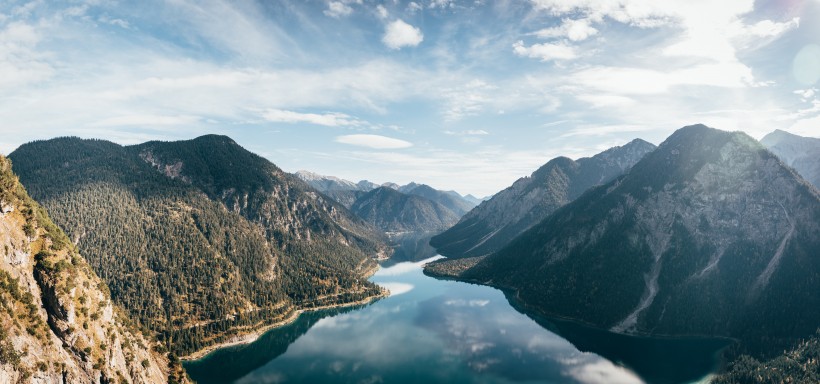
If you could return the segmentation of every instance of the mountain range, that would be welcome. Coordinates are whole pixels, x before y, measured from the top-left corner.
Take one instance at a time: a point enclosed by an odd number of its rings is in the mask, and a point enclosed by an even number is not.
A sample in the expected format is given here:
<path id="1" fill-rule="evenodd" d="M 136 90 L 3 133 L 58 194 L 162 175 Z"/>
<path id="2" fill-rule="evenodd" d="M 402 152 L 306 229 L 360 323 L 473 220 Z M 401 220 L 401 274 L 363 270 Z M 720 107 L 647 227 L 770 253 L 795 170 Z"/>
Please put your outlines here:
<path id="1" fill-rule="evenodd" d="M 327 196 L 345 206 L 367 222 L 386 232 L 425 232 L 430 231 L 439 232 L 455 224 L 459 218 L 476 205 L 472 201 L 453 191 L 441 191 L 424 184 L 412 183 L 404 185 L 389 182 L 379 185 L 365 180 L 355 183 L 332 176 L 324 176 L 306 171 L 298 171 L 295 175 Z"/>
<path id="2" fill-rule="evenodd" d="M 591 190 L 556 211 L 498 251 L 483 258 L 437 262 L 427 266 L 428 273 L 442 274 L 511 290 L 524 305 L 546 315 L 567 318 L 620 333 L 678 336 L 689 335 L 725 336 L 742 340 L 747 348 L 779 349 L 798 338 L 813 334 L 820 321 L 820 239 L 820 192 L 750 136 L 695 125 L 681 128 L 634 165 L 628 173 Z"/>
<path id="3" fill-rule="evenodd" d="M 403 193 L 389 187 L 379 187 L 360 196 L 351 207 L 351 211 L 367 222 L 387 232 L 407 232 L 440 231 L 445 229 L 457 222 L 459 217 L 454 212 L 443 205 L 426 198 L 416 195 Z"/>
<path id="4" fill-rule="evenodd" d="M 381 289 L 364 278 L 378 267 L 374 259 L 390 253 L 383 234 L 313 188 L 264 159 L 243 149 L 228 137 L 209 135 L 186 141 L 148 143 L 124 147 L 107 141 L 61 138 L 22 145 L 10 155 L 17 173 L 32 195 L 44 205 L 110 289 L 113 300 L 127 310 L 138 323 L 157 334 L 177 354 L 184 355 L 288 317 L 301 308 L 357 302 L 381 295 Z"/>
<path id="5" fill-rule="evenodd" d="M 439 253 L 450 258 L 482 256 L 499 250 L 513 239 L 548 216 L 557 209 L 575 199 L 591 187 L 607 182 L 627 171 L 646 154 L 654 150 L 655 146 L 643 140 L 636 139 L 624 145 L 609 149 L 592 157 L 574 160 L 564 157 L 559 157 L 551 160 L 527 177 L 519 179 L 511 186 L 499 192 L 462 217 L 456 225 L 431 239 L 431 245 L 437 249 Z"/>

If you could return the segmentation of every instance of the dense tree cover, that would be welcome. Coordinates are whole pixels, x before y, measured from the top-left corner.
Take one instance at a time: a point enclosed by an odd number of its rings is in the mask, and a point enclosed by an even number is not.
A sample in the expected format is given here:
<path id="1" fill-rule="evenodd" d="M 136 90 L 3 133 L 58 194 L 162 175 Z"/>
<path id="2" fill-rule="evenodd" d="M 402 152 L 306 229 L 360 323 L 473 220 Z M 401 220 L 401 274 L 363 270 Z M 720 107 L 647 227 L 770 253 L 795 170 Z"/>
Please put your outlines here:
<path id="1" fill-rule="evenodd" d="M 410 184 L 400 187 L 399 192 L 422 197 L 430 200 L 442 205 L 454 213 L 459 218 L 476 206 L 453 191 L 441 191 L 433 188 L 425 184 L 420 184 L 410 183 Z"/>
<path id="2" fill-rule="evenodd" d="M 99 278 L 66 235 L 51 219 L 44 208 L 31 198 L 12 170 L 11 161 L 0 154 L 0 220 L 3 248 L 0 252 L 6 263 L 0 273 L 0 364 L 10 364 L 26 380 L 35 369 L 47 377 L 62 377 L 63 381 L 73 381 L 85 374 L 105 382 L 165 381 L 168 370 L 147 370 L 150 364 L 167 364 L 166 358 L 151 352 L 151 346 L 158 346 L 155 339 L 145 339 L 131 321 L 123 315 L 120 308 L 112 305 L 108 288 Z M 180 383 L 187 380 L 184 370 L 177 364 L 172 366 Z M 66 368 L 79 362 L 91 363 L 79 370 Z M 74 362 L 65 360 L 67 355 L 76 358 Z M 55 346 L 69 352 L 61 355 Z M 141 368 L 134 362 L 138 356 L 141 361 Z M 21 338 L 25 333 L 36 340 Z M 8 337 L 16 337 L 13 345 L 9 342 Z"/>
<path id="3" fill-rule="evenodd" d="M 712 384 L 753 384 L 776 383 L 812 384 L 820 382 L 820 333 L 800 342 L 794 347 L 780 355 L 768 360 L 760 361 L 749 355 L 742 355 L 729 365 L 727 372 L 721 374 L 712 379 Z"/>
<path id="4" fill-rule="evenodd" d="M 452 210 L 432 200 L 420 196 L 403 193 L 388 187 L 379 187 L 360 196 L 351 207 L 351 211 L 369 223 L 385 231 L 395 232 L 408 231 L 432 231 L 443 230 L 456 222 L 459 218 Z"/>
<path id="5" fill-rule="evenodd" d="M 352 302 L 378 294 L 380 289 L 362 277 L 376 265 L 371 256 L 380 251 L 382 240 L 373 228 L 353 217 L 346 209 L 314 192 L 311 188 L 223 136 L 205 136 L 195 140 L 172 143 L 152 142 L 126 148 L 106 141 L 63 138 L 23 145 L 10 156 L 23 183 L 48 209 L 111 289 L 112 297 L 147 329 L 158 333 L 178 354 L 187 354 L 233 334 L 279 320 L 297 308 Z"/>
<path id="6" fill-rule="evenodd" d="M 632 168 L 630 173 L 589 192 L 563 207 L 501 250 L 464 272 L 459 277 L 512 289 L 520 300 L 546 314 L 572 318 L 605 329 L 663 335 L 714 335 L 741 338 L 745 350 L 756 355 L 779 349 L 814 331 L 820 321 L 820 233 L 820 195 L 749 136 L 694 126 L 681 129 Z"/>

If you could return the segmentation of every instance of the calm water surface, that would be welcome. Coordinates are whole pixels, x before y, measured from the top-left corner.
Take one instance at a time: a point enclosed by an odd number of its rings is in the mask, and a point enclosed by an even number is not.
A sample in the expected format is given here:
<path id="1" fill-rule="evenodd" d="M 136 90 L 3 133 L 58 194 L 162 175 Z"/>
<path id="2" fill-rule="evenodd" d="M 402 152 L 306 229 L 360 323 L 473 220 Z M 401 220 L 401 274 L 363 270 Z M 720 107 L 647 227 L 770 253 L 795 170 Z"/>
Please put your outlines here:
<path id="1" fill-rule="evenodd" d="M 663 340 L 627 337 L 590 329 L 570 323 L 552 321 L 526 315 L 511 305 L 504 293 L 493 288 L 452 281 L 439 280 L 423 275 L 420 262 L 403 262 L 385 266 L 370 279 L 391 290 L 392 296 L 363 307 L 305 313 L 293 324 L 270 331 L 251 344 L 219 350 L 200 360 L 189 362 L 185 365 L 193 379 L 202 384 L 217 383 L 643 383 L 682 383 L 698 381 L 718 367 L 717 355 L 727 343 L 717 340 Z"/>

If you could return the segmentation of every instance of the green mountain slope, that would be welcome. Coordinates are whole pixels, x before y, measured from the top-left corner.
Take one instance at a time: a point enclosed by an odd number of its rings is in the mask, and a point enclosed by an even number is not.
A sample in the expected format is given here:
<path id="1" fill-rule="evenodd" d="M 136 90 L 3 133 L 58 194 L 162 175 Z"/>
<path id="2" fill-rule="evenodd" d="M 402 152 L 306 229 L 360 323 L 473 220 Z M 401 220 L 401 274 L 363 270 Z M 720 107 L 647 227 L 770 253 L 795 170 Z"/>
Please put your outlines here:
<path id="1" fill-rule="evenodd" d="M 820 320 L 820 221 L 820 199 L 817 190 L 749 136 L 698 126 L 681 128 L 622 177 L 594 189 L 554 213 L 500 251 L 485 258 L 462 274 L 462 278 L 513 289 L 520 300 L 548 314 L 566 317 L 618 332 L 666 335 L 712 335 L 736 337 L 761 347 L 779 347 L 793 338 L 813 334 Z"/>
<path id="2" fill-rule="evenodd" d="M 0 273 L 0 382 L 91 382 L 158 383 L 185 381 L 185 377 L 178 364 L 170 371 L 167 357 L 153 350 L 158 346 L 155 340 L 145 337 L 110 299 L 107 287 L 96 275 L 59 227 L 53 223 L 43 208 L 30 198 L 12 171 L 10 162 L 0 154 Z"/>
<path id="3" fill-rule="evenodd" d="M 443 230 L 458 221 L 458 216 L 449 209 L 440 204 L 428 199 L 415 195 L 405 194 L 388 187 L 379 187 L 359 197 L 351 207 L 351 211 L 366 221 L 387 232 L 424 231 L 432 231 Z"/>
<path id="4" fill-rule="evenodd" d="M 105 141 L 64 138 L 25 144 L 10 155 L 22 182 L 53 214 L 55 221 L 63 226 L 96 271 L 111 288 L 112 297 L 145 326 L 159 333 L 169 345 L 182 355 L 289 316 L 296 309 L 323 305 L 353 302 L 380 294 L 379 288 L 362 278 L 376 267 L 372 257 L 383 250 L 382 239 L 373 228 L 264 159 L 245 150 L 227 137 L 214 135 L 173 143 L 151 142 L 127 148 Z"/>
<path id="5" fill-rule="evenodd" d="M 398 191 L 408 194 L 422 197 L 440 204 L 450 210 L 459 218 L 476 206 L 454 191 L 441 191 L 433 188 L 425 184 L 420 184 L 410 183 L 410 184 L 400 187 Z"/>

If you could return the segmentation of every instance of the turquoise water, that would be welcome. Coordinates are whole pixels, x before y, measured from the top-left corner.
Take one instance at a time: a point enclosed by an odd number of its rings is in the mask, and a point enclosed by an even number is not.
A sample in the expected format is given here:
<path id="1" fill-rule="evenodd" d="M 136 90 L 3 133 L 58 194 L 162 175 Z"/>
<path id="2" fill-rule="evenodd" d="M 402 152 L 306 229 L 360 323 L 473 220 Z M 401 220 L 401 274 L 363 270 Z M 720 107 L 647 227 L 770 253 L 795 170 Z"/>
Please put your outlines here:
<path id="1" fill-rule="evenodd" d="M 403 262 L 382 268 L 371 280 L 390 289 L 392 296 L 363 307 L 305 313 L 294 323 L 268 332 L 252 344 L 221 349 L 199 360 L 184 364 L 192 377 L 201 384 L 218 383 L 643 383 L 681 383 L 697 381 L 716 368 L 718 352 L 726 343 L 718 340 L 663 340 L 628 337 L 590 329 L 573 324 L 529 317 L 511 305 L 504 293 L 494 288 L 432 278 L 422 274 L 421 263 Z"/>

